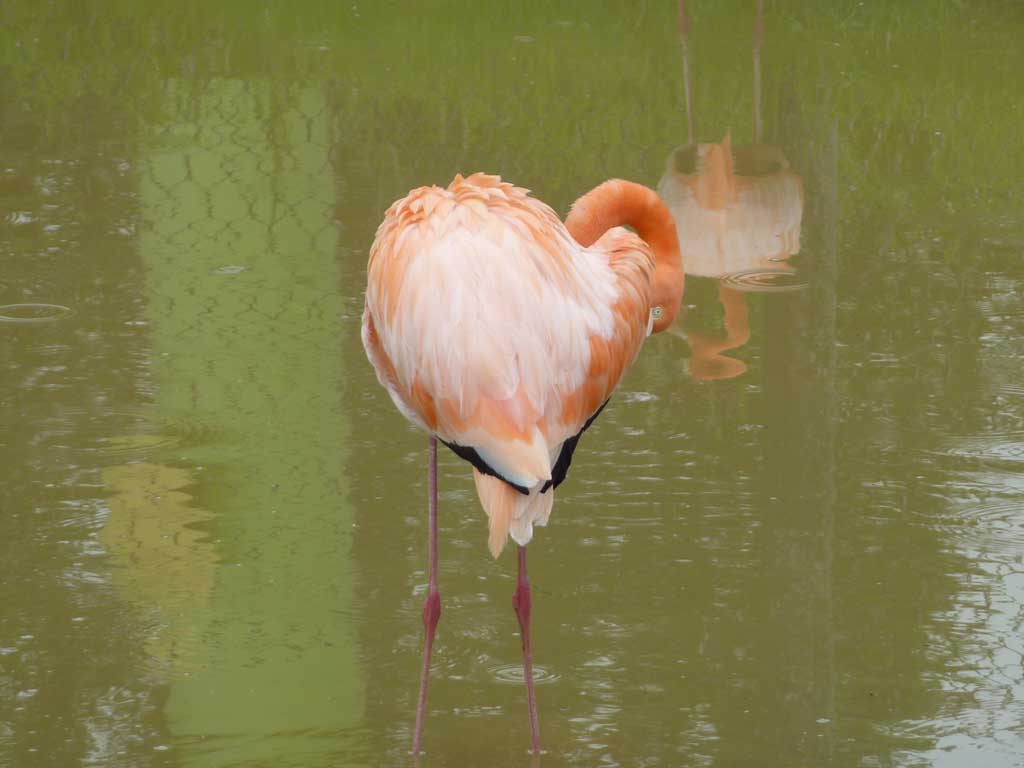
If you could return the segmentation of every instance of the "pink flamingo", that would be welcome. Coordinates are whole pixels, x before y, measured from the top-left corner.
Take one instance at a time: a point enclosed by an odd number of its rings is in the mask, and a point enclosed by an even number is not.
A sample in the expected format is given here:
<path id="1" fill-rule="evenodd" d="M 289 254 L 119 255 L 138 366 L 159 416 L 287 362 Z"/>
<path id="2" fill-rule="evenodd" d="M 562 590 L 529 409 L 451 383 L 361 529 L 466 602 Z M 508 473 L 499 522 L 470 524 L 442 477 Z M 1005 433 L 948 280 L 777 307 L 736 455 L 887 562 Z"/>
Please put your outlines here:
<path id="1" fill-rule="evenodd" d="M 564 226 L 550 207 L 497 177 L 478 173 L 466 178 L 458 174 L 446 190 L 436 186 L 415 189 L 388 209 L 370 252 L 362 340 L 380 381 L 405 417 L 429 433 L 429 588 L 423 611 L 425 641 L 412 753 L 420 752 L 432 645 L 442 606 L 437 581 L 437 440 L 471 463 L 478 496 L 489 519 L 489 548 L 497 558 L 510 535 L 518 545 L 518 578 L 513 603 L 520 627 L 533 753 L 540 751 L 530 638 L 531 593 L 527 575 L 526 548 L 535 527 L 548 524 L 556 487 L 564 480 L 579 438 L 600 412 L 649 333 L 667 329 L 677 313 L 683 291 L 683 275 L 675 225 L 666 207 L 651 189 L 621 180 L 606 181 L 576 202 Z"/>

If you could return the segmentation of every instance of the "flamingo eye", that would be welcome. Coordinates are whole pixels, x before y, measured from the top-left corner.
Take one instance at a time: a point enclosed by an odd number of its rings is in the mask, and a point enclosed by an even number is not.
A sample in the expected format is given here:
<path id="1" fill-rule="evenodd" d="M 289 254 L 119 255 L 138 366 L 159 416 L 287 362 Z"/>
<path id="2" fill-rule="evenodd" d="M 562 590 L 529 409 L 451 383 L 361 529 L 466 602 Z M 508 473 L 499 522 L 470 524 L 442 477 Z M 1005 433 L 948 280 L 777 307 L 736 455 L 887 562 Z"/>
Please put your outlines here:
<path id="1" fill-rule="evenodd" d="M 660 306 L 654 306 L 651 311 L 653 318 L 657 319 L 661 318 L 664 309 Z"/>

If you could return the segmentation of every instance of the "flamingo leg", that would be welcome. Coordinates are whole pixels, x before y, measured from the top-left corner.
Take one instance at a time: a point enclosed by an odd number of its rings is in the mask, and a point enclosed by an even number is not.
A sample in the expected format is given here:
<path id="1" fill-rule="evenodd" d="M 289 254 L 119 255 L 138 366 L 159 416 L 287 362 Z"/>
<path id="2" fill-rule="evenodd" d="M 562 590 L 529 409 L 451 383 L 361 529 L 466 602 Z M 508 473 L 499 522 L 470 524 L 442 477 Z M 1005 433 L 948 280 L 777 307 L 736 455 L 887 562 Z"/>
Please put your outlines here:
<path id="1" fill-rule="evenodd" d="M 540 753 L 539 730 L 533 674 L 530 633 L 531 593 L 527 572 L 526 555 L 526 547 L 521 545 L 518 548 L 518 572 L 517 587 L 513 597 L 513 605 L 520 625 L 523 655 L 524 676 L 526 682 L 531 735 L 532 752 L 536 755 Z"/>
<path id="2" fill-rule="evenodd" d="M 437 438 L 432 434 L 429 439 L 429 486 L 430 490 L 429 511 L 429 574 L 428 595 L 424 603 L 422 614 L 425 635 L 423 658 L 414 735 L 413 754 L 418 755 L 420 750 L 425 713 L 431 654 L 436 629 L 441 613 L 441 599 L 437 584 L 438 562 L 438 531 L 437 514 L 438 502 L 437 479 Z"/>

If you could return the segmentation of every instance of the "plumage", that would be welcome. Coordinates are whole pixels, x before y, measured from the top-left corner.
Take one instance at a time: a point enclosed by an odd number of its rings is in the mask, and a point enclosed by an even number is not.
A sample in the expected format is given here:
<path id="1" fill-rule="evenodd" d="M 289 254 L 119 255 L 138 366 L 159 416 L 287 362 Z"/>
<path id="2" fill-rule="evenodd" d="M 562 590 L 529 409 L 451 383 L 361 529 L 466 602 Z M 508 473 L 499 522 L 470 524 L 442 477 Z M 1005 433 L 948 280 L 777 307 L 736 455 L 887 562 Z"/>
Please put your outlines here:
<path id="1" fill-rule="evenodd" d="M 490 548 L 497 557 L 510 533 L 519 545 L 530 541 L 534 525 L 546 524 L 552 500 L 536 498 L 550 481 L 564 442 L 575 437 L 611 394 L 650 332 L 652 287 L 657 264 L 652 249 L 638 234 L 613 226 L 588 247 L 580 245 L 550 207 L 494 176 L 475 174 L 467 178 L 459 176 L 446 188 L 422 187 L 390 206 L 370 252 L 363 330 L 363 343 L 381 381 L 404 416 L 449 444 L 471 449 L 496 477 L 475 471 L 477 489 L 490 521 Z"/>

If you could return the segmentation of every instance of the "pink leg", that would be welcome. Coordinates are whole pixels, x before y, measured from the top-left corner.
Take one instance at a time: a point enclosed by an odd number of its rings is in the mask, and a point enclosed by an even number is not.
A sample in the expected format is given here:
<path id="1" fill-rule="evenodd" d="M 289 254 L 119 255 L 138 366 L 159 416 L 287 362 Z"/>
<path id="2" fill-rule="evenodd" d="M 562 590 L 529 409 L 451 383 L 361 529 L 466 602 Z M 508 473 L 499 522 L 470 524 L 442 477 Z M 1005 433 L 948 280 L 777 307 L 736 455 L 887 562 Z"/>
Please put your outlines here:
<path id="1" fill-rule="evenodd" d="M 527 688 L 528 704 L 531 734 L 532 752 L 536 755 L 540 753 L 539 727 L 538 721 L 532 664 L 530 633 L 531 591 L 527 575 L 526 554 L 526 546 L 518 546 L 518 574 L 517 587 L 513 597 L 513 605 L 517 615 L 521 632 L 524 672 Z"/>
<path id="2" fill-rule="evenodd" d="M 437 586 L 438 556 L 437 538 L 438 534 L 437 517 L 438 498 L 437 485 L 437 438 L 432 434 L 429 439 L 429 484 L 430 490 L 429 513 L 429 576 L 428 595 L 423 607 L 422 616 L 425 634 L 424 649 L 417 711 L 414 734 L 413 754 L 418 755 L 420 750 L 425 710 L 432 647 L 436 629 L 441 613 L 441 597 Z"/>

